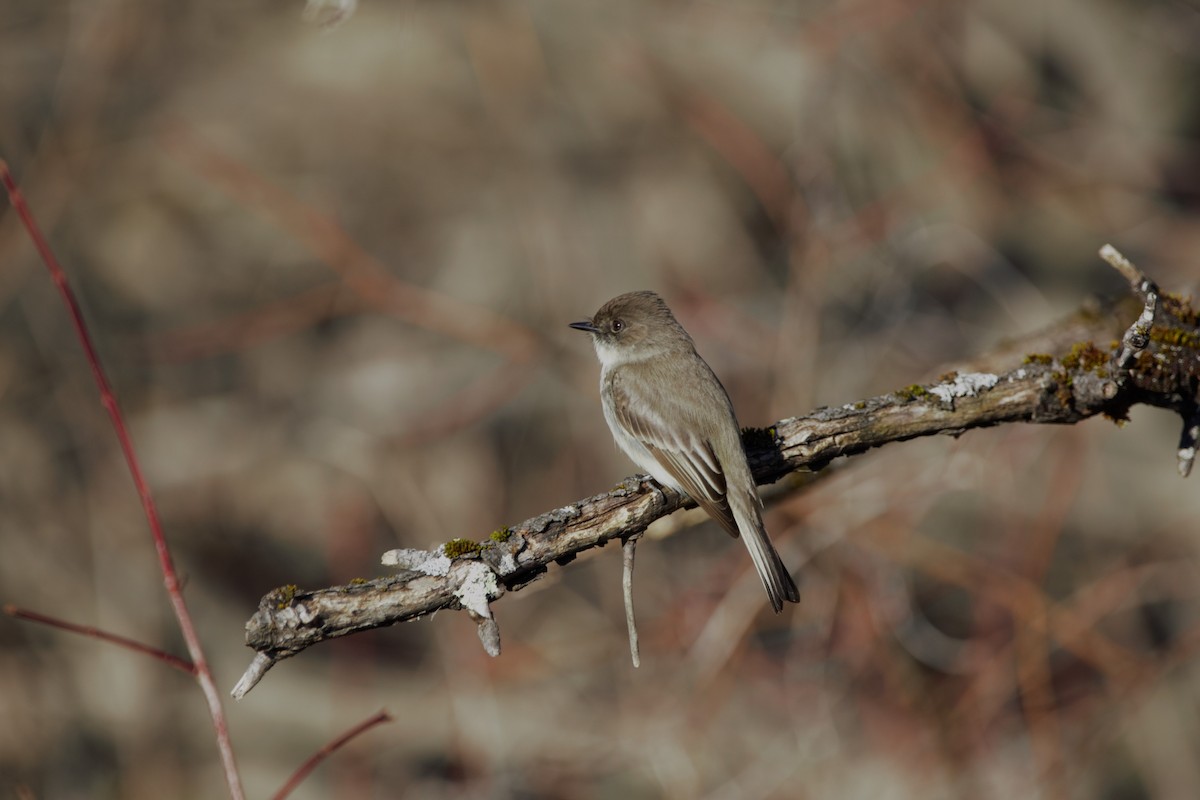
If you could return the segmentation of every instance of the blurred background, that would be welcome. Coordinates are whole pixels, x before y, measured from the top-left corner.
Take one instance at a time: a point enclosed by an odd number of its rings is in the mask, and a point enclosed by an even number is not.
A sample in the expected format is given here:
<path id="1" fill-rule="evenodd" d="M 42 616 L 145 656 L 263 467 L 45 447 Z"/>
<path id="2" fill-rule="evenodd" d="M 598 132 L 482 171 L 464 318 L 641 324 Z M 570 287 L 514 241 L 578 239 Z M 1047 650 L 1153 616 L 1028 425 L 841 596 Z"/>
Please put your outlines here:
<path id="1" fill-rule="evenodd" d="M 381 552 L 473 537 L 611 487 L 634 468 L 613 446 L 600 411 L 591 343 L 566 327 L 622 291 L 647 288 L 663 293 L 729 390 L 743 425 L 757 425 L 921 382 L 1125 286 L 1095 252 L 1111 241 L 1168 289 L 1195 291 L 1200 230 L 1200 8 L 1193 2 L 895 0 L 698 2 L 368 1 L 334 30 L 304 19 L 300 1 L 0 0 L 0 146 L 73 282 L 136 442 L 217 678 L 227 691 L 251 659 L 242 628 L 266 590 L 289 582 L 310 588 L 382 575 Z M 252 694 L 226 709 L 249 797 L 267 797 L 322 743 L 383 707 L 396 715 L 325 762 L 295 798 L 1184 798 L 1200 793 L 1200 690 L 1197 539 L 1200 492 L 1175 474 L 1176 418 L 1140 407 L 1123 428 L 1101 418 L 1068 428 L 1017 426 L 889 446 L 840 466 L 829 478 L 768 508 L 767 525 L 802 587 L 803 604 L 774 617 L 742 547 L 708 523 L 642 544 L 636 582 L 644 666 L 629 666 L 616 547 L 595 551 L 495 605 L 505 652 L 490 660 L 459 613 L 323 644 L 277 666 Z M 0 600 L 184 653 L 138 501 L 60 298 L 8 205 L 0 211 Z M 215 798 L 225 793 L 205 704 L 192 681 L 146 657 L 46 627 L 0 617 L 0 794 L 25 798 Z"/>

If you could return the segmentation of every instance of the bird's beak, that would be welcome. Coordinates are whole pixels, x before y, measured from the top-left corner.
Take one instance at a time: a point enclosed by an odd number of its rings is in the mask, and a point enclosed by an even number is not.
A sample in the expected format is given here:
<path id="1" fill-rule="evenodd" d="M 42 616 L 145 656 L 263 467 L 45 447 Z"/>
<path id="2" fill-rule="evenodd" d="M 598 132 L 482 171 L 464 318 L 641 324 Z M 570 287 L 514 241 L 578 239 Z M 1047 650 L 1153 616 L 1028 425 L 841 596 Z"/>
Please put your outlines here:
<path id="1" fill-rule="evenodd" d="M 600 332 L 600 329 L 595 326 L 592 321 L 588 320 L 570 323 L 569 326 L 574 329 L 595 334 Z"/>

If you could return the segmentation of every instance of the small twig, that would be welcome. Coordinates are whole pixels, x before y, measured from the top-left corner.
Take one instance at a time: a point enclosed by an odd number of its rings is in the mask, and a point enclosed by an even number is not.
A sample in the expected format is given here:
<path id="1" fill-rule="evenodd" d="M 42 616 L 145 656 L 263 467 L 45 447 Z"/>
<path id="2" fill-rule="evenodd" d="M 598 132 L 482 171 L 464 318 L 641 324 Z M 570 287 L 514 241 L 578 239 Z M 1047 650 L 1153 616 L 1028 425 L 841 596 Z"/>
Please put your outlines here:
<path id="1" fill-rule="evenodd" d="M 258 652 L 231 691 L 231 696 L 236 700 L 240 700 L 259 683 L 266 673 L 278 660 L 268 652 Z"/>
<path id="2" fill-rule="evenodd" d="M 272 800 L 283 800 L 328 756 L 354 738 L 375 726 L 387 722 L 391 722 L 394 718 L 385 710 L 380 710 L 376 714 L 353 727 L 325 745 L 308 759 L 297 769 L 280 790 L 272 796 Z"/>
<path id="3" fill-rule="evenodd" d="M 1122 346 L 1113 362 L 1117 372 L 1115 377 L 1119 383 L 1123 383 L 1128 374 L 1128 368 L 1132 365 L 1137 354 L 1146 348 L 1150 340 L 1149 333 L 1157 313 L 1160 291 L 1155 283 L 1110 244 L 1105 244 L 1098 253 L 1102 258 L 1126 277 L 1136 295 L 1143 299 L 1144 305 L 1142 315 L 1125 331 L 1122 341 Z"/>
<path id="4" fill-rule="evenodd" d="M 161 661 L 171 667 L 192 676 L 196 675 L 196 666 L 187 660 L 137 641 L 90 626 L 80 625 L 9 604 L 2 606 L 5 614 L 12 617 L 35 622 L 115 644 L 126 649 L 148 655 Z"/>
<path id="5" fill-rule="evenodd" d="M 143 474 L 128 430 L 93 343 L 78 302 L 70 286 L 66 275 L 36 222 L 6 163 L 0 159 L 0 176 L 11 203 L 56 285 L 70 317 L 98 388 L 102 404 L 108 413 L 145 514 L 154 543 L 165 587 L 195 670 L 195 675 L 208 704 L 230 796 L 235 800 L 242 800 L 244 796 L 220 697 L 182 591 L 154 500 Z"/>
<path id="6" fill-rule="evenodd" d="M 622 586 L 627 626 L 632 663 L 635 668 L 640 667 L 640 655 L 638 634 L 635 620 L 633 600 L 633 578 L 636 544 L 641 535 L 633 535 L 624 540 L 622 546 L 622 555 L 623 571 Z"/>
<path id="7" fill-rule="evenodd" d="M 1197 454 L 1197 444 L 1200 439 L 1200 404 L 1193 404 L 1190 413 L 1184 415 L 1184 421 L 1178 453 L 1178 469 L 1181 476 L 1185 478 L 1189 476 Z"/>

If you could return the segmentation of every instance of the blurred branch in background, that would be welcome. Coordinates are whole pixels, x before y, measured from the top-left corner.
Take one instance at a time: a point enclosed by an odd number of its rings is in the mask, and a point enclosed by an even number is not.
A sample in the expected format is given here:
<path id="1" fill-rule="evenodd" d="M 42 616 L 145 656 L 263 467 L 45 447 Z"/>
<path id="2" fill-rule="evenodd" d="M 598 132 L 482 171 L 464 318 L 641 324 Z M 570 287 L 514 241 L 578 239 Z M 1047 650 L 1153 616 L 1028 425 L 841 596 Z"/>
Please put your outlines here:
<path id="1" fill-rule="evenodd" d="M 197 174 L 226 190 L 237 203 L 265 214 L 312 250 L 356 297 L 361 307 L 389 314 L 405 322 L 499 355 L 503 360 L 411 423 L 397 446 L 415 446 L 435 440 L 495 412 L 527 382 L 542 347 L 541 339 L 531 330 L 488 309 L 410 284 L 395 277 L 386 265 L 365 251 L 331 216 L 306 205 L 233 158 L 205 145 L 180 125 L 164 138 L 167 150 L 194 168 Z M 259 308 L 252 317 L 258 326 L 271 323 L 272 308 Z M 294 299 L 285 306 L 297 323 L 313 320 L 310 315 L 295 316 L 301 308 Z M 271 325 L 276 332 L 282 333 L 295 328 Z M 237 325 L 219 336 L 231 337 Z"/>
<path id="2" fill-rule="evenodd" d="M 393 717 L 385 711 L 381 710 L 371 717 L 357 724 L 328 743 L 302 764 L 281 788 L 272 796 L 272 800 L 283 800 L 291 794 L 319 764 L 335 751 L 342 747 L 352 739 L 364 733 L 375 726 L 393 721 Z"/>

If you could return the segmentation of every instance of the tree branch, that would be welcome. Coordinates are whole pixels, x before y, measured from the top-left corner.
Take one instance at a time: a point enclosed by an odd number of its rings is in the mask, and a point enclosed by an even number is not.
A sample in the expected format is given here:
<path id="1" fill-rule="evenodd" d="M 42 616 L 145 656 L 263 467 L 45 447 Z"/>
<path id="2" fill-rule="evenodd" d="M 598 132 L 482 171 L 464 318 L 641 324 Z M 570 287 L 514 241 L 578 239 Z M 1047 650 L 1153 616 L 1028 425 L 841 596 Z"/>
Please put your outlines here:
<path id="1" fill-rule="evenodd" d="M 757 483 L 772 483 L 797 470 L 819 470 L 836 458 L 856 455 L 888 443 L 938 434 L 959 435 L 969 430 L 1010 423 L 1072 424 L 1100 413 L 1124 421 L 1131 405 L 1146 404 L 1175 410 L 1185 420 L 1180 449 L 1180 471 L 1185 474 L 1194 458 L 1200 381 L 1200 317 L 1185 298 L 1164 294 L 1123 258 L 1118 268 L 1129 278 L 1137 300 L 1084 308 L 1052 327 L 981 359 L 978 366 L 947 374 L 934 384 L 916 385 L 881 396 L 780 421 L 769 428 L 744 431 L 744 442 Z M 581 552 L 639 534 L 654 521 L 690 504 L 683 496 L 637 475 L 609 492 L 577 501 L 494 533 L 485 541 L 454 540 L 433 551 L 391 551 L 384 561 L 402 567 L 396 575 L 370 581 L 309 591 L 286 587 L 269 591 L 246 626 L 246 642 L 259 653 L 233 692 L 237 698 L 249 691 L 273 664 L 323 640 L 415 619 L 442 609 L 464 609 L 475 619 L 488 652 L 499 653 L 499 633 L 487 604 L 538 579 L 553 563 L 566 564 Z"/>

